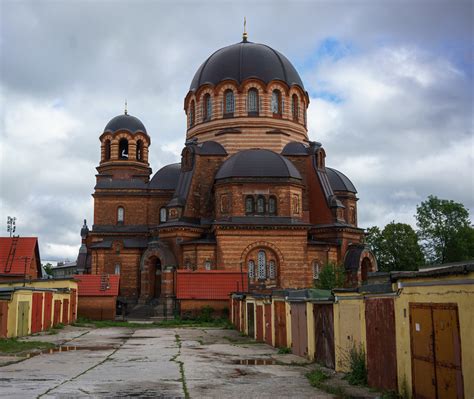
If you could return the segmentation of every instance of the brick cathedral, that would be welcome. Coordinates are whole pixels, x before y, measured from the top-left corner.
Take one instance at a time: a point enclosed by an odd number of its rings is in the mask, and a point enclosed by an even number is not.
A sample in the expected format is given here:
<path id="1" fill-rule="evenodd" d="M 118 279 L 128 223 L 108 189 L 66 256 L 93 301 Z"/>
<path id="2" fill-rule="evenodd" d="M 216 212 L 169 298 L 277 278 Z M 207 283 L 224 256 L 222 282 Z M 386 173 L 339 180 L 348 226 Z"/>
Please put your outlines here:
<path id="1" fill-rule="evenodd" d="M 176 270 L 207 271 L 244 271 L 249 290 L 270 293 L 274 290 L 312 287 L 322 267 L 329 263 L 344 264 L 351 284 L 361 283 L 377 264 L 371 252 L 362 244 L 363 230 L 357 227 L 357 199 L 355 187 L 342 172 L 326 166 L 326 152 L 320 143 L 309 140 L 306 113 L 310 100 L 298 72 L 284 55 L 268 46 L 250 42 L 245 34 L 241 42 L 216 50 L 197 70 L 184 100 L 187 128 L 181 162 L 165 166 L 153 175 L 149 163 L 149 149 L 153 135 L 136 116 L 125 113 L 111 119 L 100 136 L 101 154 L 94 194 L 94 221 L 90 231 L 85 222 L 81 231 L 82 243 L 78 259 L 79 272 L 94 274 L 120 274 L 120 300 L 132 306 L 162 302 L 169 307 L 176 305 Z"/>

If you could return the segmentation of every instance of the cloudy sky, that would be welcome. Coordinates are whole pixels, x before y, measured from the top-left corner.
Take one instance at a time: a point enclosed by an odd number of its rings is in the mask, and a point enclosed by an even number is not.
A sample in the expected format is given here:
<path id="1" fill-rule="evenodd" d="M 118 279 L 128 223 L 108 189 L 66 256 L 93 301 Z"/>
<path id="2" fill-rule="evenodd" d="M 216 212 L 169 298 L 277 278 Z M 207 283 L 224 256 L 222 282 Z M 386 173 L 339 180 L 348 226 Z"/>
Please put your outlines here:
<path id="1" fill-rule="evenodd" d="M 473 69 L 473 1 L 433 0 L 299 1 L 236 2 L 218 1 L 0 1 L 0 100 L 0 216 L 2 235 L 6 235 L 6 215 L 17 216 L 17 233 L 23 236 L 39 236 L 42 260 L 75 259 L 80 242 L 79 230 L 85 217 L 91 225 L 93 214 L 92 194 L 100 151 L 99 136 L 108 121 L 123 110 L 124 98 L 128 99 L 129 113 L 143 120 L 152 139 L 150 158 L 153 170 L 177 160 L 185 138 L 185 118 L 183 101 L 194 73 L 202 62 L 216 49 L 241 40 L 242 20 L 246 16 L 250 40 L 267 44 L 284 53 L 294 64 L 301 75 L 311 99 L 308 115 L 310 139 L 322 142 L 327 152 L 327 164 L 344 172 L 351 178 L 359 192 L 359 220 L 361 227 L 384 225 L 392 220 L 414 224 L 415 206 L 431 194 L 461 202 L 474 214 Z"/>

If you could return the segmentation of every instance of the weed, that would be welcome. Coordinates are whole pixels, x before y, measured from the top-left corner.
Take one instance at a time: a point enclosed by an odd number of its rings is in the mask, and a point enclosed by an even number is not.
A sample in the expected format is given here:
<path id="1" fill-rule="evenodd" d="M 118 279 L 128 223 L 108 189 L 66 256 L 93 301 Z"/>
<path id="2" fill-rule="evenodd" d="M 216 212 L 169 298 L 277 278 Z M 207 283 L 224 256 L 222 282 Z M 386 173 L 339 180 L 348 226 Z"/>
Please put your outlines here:
<path id="1" fill-rule="evenodd" d="M 279 348 L 278 349 L 278 354 L 291 354 L 292 352 L 291 348 L 287 347 L 281 347 Z"/>
<path id="2" fill-rule="evenodd" d="M 51 343 L 39 341 L 20 341 L 16 338 L 9 338 L 5 339 L 0 339 L 0 353 L 18 353 L 35 349 L 47 349 L 55 347 L 55 345 Z"/>
<path id="3" fill-rule="evenodd" d="M 52 328 L 57 329 L 64 329 L 65 325 L 63 323 L 59 323 L 53 326 L 55 327 Z"/>
<path id="4" fill-rule="evenodd" d="M 354 345 L 351 349 L 349 353 L 350 372 L 346 376 L 346 378 L 351 385 L 367 385 L 367 377 L 366 356 L 365 351 L 362 345 L 356 346 Z"/>

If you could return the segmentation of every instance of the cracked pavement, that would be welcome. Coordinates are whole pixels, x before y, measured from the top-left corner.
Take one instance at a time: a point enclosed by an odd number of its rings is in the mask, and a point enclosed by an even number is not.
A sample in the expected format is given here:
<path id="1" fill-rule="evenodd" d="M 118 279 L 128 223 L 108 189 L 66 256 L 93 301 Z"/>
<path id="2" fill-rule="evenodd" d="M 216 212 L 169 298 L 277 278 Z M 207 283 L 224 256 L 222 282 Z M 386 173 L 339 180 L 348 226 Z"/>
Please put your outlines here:
<path id="1" fill-rule="evenodd" d="M 310 386 L 304 374 L 310 369 L 305 359 L 291 355 L 278 355 L 275 349 L 267 345 L 254 342 L 232 330 L 193 328 L 166 328 L 132 329 L 116 327 L 86 330 L 69 327 L 61 336 L 37 336 L 30 339 L 60 343 L 70 349 L 50 354 L 44 353 L 0 368 L 0 397 L 42 398 L 121 397 L 177 398 L 329 398 L 334 397 Z M 265 360 L 266 364 L 258 365 L 250 364 L 255 360 Z"/>

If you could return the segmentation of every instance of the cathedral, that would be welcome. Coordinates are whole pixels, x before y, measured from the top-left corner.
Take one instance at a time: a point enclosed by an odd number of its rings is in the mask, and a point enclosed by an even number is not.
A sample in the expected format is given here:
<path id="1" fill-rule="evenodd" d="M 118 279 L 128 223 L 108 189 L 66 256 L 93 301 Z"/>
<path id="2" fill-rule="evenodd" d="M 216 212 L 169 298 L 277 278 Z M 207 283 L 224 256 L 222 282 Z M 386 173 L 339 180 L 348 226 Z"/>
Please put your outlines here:
<path id="1" fill-rule="evenodd" d="M 218 50 L 208 57 L 196 71 L 184 100 L 187 129 L 180 162 L 165 166 L 153 174 L 149 162 L 149 151 L 153 135 L 138 118 L 126 112 L 109 120 L 100 136 L 101 153 L 94 191 L 94 221 L 90 230 L 85 222 L 81 231 L 82 243 L 78 258 L 79 272 L 89 274 L 120 274 L 119 300 L 131 307 L 160 301 L 168 307 L 176 307 L 176 270 L 208 272 L 211 280 L 214 271 L 237 271 L 246 277 L 246 290 L 270 294 L 275 290 L 313 287 L 323 267 L 329 264 L 343 265 L 347 271 L 347 285 L 360 285 L 377 266 L 373 254 L 362 244 L 364 232 L 357 225 L 357 191 L 346 175 L 326 165 L 326 153 L 321 143 L 309 140 L 307 126 L 308 94 L 296 69 L 284 55 L 267 45 L 250 42 L 244 32 L 243 41 Z"/>

